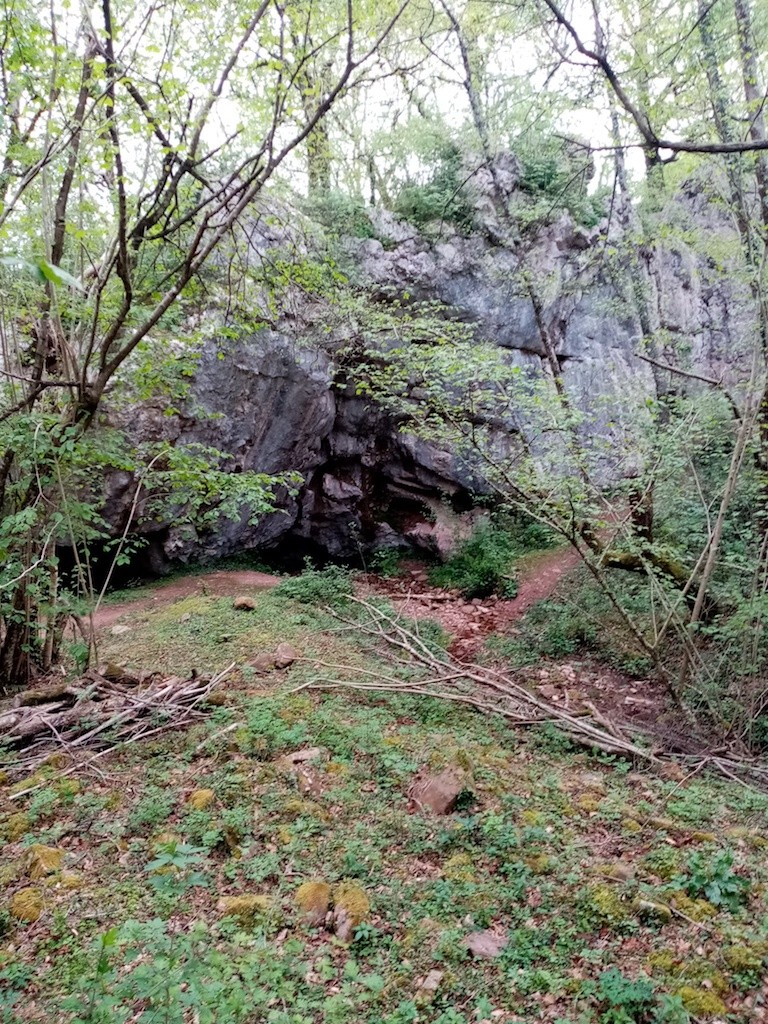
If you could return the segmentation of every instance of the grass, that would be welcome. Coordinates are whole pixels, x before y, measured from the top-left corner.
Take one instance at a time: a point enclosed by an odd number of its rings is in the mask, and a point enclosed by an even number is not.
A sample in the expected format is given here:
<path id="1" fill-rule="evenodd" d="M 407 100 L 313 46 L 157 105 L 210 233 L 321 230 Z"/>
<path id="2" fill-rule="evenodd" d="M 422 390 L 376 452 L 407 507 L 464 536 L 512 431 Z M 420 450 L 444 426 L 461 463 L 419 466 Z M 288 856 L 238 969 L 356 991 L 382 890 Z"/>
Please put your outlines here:
<path id="1" fill-rule="evenodd" d="M 423 697 L 314 691 L 278 692 L 274 675 L 254 689 L 247 675 L 235 675 L 223 705 L 204 724 L 129 748 L 100 762 L 102 774 L 62 779 L 57 759 L 41 772 L 37 792 L 11 803 L 12 778 L 0 790 L 5 909 L 0 918 L 0 1020 L 18 1022 L 266 1022 L 270 1024 L 468 1024 L 540 1020 L 602 1024 L 746 1019 L 761 982 L 768 945 L 766 797 L 702 774 L 684 782 L 634 772 L 627 763 L 577 750 L 552 729 L 516 733 L 504 720 Z M 132 634 L 105 638 L 103 654 L 149 668 L 161 663 L 176 672 L 193 663 L 206 671 L 289 639 L 305 656 L 335 663 L 361 658 L 375 672 L 379 663 L 331 618 L 275 592 L 259 594 L 254 612 L 233 612 L 231 598 L 189 598 L 135 620 Z M 302 883 L 317 880 L 360 886 L 371 906 L 349 944 L 304 922 L 295 896 Z M 470 780 L 458 811 L 438 818 L 414 812 L 406 793 L 418 770 L 461 770 Z M 504 929 L 509 942 L 496 960 L 473 960 L 462 943 L 468 934 L 483 928 Z M 30 880 L 30 850 L 38 842 L 64 851 L 64 870 Z M 15 895 L 37 888 L 45 906 L 36 922 L 18 921 L 8 912 Z M 320 747 L 321 757 L 309 767 L 310 787 L 280 759 L 304 747 Z M 224 916 L 220 900 L 245 894 L 266 897 L 248 919 Z M 313 670 L 302 661 L 279 678 L 289 689 L 307 679 Z M 196 810 L 188 799 L 197 790 L 212 790 L 213 803 Z M 714 884 L 726 895 L 720 904 L 703 900 Z M 439 976 L 435 990 L 423 986 L 432 971 Z"/>

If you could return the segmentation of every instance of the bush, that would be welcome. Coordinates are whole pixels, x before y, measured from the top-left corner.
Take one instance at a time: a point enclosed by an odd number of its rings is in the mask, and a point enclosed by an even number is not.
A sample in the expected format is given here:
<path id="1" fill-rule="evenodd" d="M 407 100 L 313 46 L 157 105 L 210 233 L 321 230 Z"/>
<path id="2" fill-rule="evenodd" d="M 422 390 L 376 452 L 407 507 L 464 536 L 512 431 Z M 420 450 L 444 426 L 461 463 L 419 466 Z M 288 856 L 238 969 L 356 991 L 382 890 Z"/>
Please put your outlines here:
<path id="1" fill-rule="evenodd" d="M 332 565 L 322 569 L 315 568 L 310 559 L 305 559 L 305 571 L 300 576 L 287 579 L 278 584 L 272 593 L 286 597 L 301 603 L 328 606 L 344 603 L 353 593 L 352 579 L 349 571 L 339 566 Z"/>
<path id="2" fill-rule="evenodd" d="M 474 214 L 464 192 L 460 149 L 450 144 L 445 146 L 438 152 L 435 170 L 429 180 L 423 184 L 409 183 L 402 188 L 396 199 L 393 212 L 416 226 L 422 226 L 433 221 L 447 221 L 466 231 L 472 230 Z"/>
<path id="3" fill-rule="evenodd" d="M 304 210 L 308 216 L 322 225 L 332 234 L 337 237 L 372 238 L 375 233 L 363 201 L 335 189 L 323 197 L 313 197 L 305 201 Z"/>
<path id="4" fill-rule="evenodd" d="M 430 581 L 434 585 L 458 589 L 466 597 L 486 597 L 494 593 L 513 598 L 517 592 L 517 585 L 513 575 L 512 565 L 517 549 L 509 533 L 490 522 L 477 527 L 469 538 L 461 543 L 452 557 L 443 565 L 434 568 L 430 573 Z"/>

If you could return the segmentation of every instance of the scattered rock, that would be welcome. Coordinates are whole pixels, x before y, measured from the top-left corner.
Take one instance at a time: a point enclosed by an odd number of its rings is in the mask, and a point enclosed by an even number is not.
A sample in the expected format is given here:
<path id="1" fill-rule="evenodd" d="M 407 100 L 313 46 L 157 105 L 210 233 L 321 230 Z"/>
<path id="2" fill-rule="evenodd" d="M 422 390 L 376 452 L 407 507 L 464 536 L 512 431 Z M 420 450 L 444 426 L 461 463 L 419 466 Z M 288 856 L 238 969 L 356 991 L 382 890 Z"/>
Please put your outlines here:
<path id="1" fill-rule="evenodd" d="M 276 668 L 281 670 L 287 668 L 297 660 L 298 654 L 292 645 L 286 642 L 282 642 L 277 647 L 274 659 L 274 663 Z"/>
<path id="2" fill-rule="evenodd" d="M 298 765 L 296 773 L 297 788 L 302 795 L 314 798 L 320 797 L 324 794 L 325 788 L 317 773 L 305 765 Z"/>
<path id="3" fill-rule="evenodd" d="M 259 654 L 247 664 L 259 674 L 265 674 L 274 670 L 276 666 L 275 663 L 275 656 L 270 654 Z"/>
<path id="4" fill-rule="evenodd" d="M 131 632 L 131 627 L 126 624 L 117 624 L 112 627 L 110 631 L 111 635 L 115 636 L 119 636 L 124 635 Z"/>
<path id="5" fill-rule="evenodd" d="M 416 997 L 417 1004 L 424 1006 L 430 1004 L 434 999 L 444 976 L 444 972 L 434 969 L 417 982 Z"/>
<path id="6" fill-rule="evenodd" d="M 187 801 L 188 805 L 195 810 L 204 810 L 209 808 L 215 801 L 215 792 L 209 789 L 200 789 L 193 792 L 189 797 Z"/>
<path id="7" fill-rule="evenodd" d="M 665 904 L 637 897 L 633 902 L 633 907 L 639 916 L 645 919 L 655 920 L 662 923 L 667 923 L 671 921 L 673 917 L 672 910 Z"/>
<path id="8" fill-rule="evenodd" d="M 334 909 L 333 920 L 335 933 L 342 941 L 347 942 L 352 940 L 356 928 L 367 919 L 370 912 L 370 903 L 365 891 L 357 884 L 350 882 L 343 882 L 337 886 L 334 896 Z"/>
<path id="9" fill-rule="evenodd" d="M 487 929 L 470 934 L 464 939 L 462 944 L 467 948 L 474 957 L 481 959 L 493 959 L 499 956 L 508 944 L 508 938 L 505 932 Z"/>
<path id="10" fill-rule="evenodd" d="M 16 920 L 27 923 L 32 923 L 38 920 L 44 908 L 43 894 L 37 888 L 26 888 L 16 893 L 10 903 L 10 913 Z"/>
<path id="11" fill-rule="evenodd" d="M 27 815 L 22 812 L 17 812 L 9 816 L 4 823 L 3 831 L 8 841 L 14 842 L 20 838 L 28 832 L 30 828 L 30 823 Z"/>
<path id="12" fill-rule="evenodd" d="M 331 886 L 325 881 L 318 879 L 303 883 L 296 892 L 295 899 L 296 904 L 300 911 L 305 922 L 312 927 L 318 927 L 324 924 L 330 908 L 332 892 Z"/>
<path id="13" fill-rule="evenodd" d="M 467 788 L 465 775 L 456 771 L 447 770 L 436 775 L 428 775 L 417 777 L 411 785 L 408 794 L 411 801 L 417 809 L 441 815 L 451 813 L 455 808 L 459 795 Z"/>
<path id="14" fill-rule="evenodd" d="M 34 843 L 28 850 L 26 865 L 28 877 L 32 880 L 39 880 L 61 869 L 65 855 L 63 850 Z"/>
<path id="15" fill-rule="evenodd" d="M 538 687 L 538 692 L 545 700 L 553 700 L 561 698 L 561 692 L 558 686 L 551 684 L 547 684 Z"/>
<path id="16" fill-rule="evenodd" d="M 272 908 L 272 901 L 268 896 L 260 895 L 241 895 L 237 896 L 225 896 L 218 899 L 217 909 L 224 917 L 235 917 L 244 928 L 251 928 L 257 920 L 267 914 Z"/>
<path id="17" fill-rule="evenodd" d="M 318 747 L 307 747 L 287 754 L 280 757 L 278 763 L 287 768 L 294 768 L 303 763 L 324 759 L 327 755 L 326 751 L 322 748 Z"/>
<path id="18" fill-rule="evenodd" d="M 233 609 L 241 611 L 252 611 L 256 609 L 257 603 L 254 598 L 242 595 L 234 598 L 233 603 Z"/>

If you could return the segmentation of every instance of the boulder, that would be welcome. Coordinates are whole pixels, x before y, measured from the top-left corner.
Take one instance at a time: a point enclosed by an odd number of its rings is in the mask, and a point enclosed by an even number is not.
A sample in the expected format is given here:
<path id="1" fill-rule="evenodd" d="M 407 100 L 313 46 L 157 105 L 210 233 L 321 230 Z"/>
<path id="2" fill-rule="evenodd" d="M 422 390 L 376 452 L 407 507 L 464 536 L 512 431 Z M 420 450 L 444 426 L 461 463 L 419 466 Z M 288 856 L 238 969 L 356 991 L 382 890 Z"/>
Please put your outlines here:
<path id="1" fill-rule="evenodd" d="M 454 810 L 459 796 L 467 787 L 467 779 L 465 774 L 457 770 L 447 770 L 437 774 L 429 774 L 418 776 L 411 785 L 408 793 L 411 804 L 418 810 L 429 812 L 439 815 L 449 814 Z"/>
<path id="2" fill-rule="evenodd" d="M 330 885 L 322 879 L 306 881 L 298 889 L 295 896 L 295 902 L 305 922 L 312 927 L 318 927 L 324 924 L 331 905 L 332 890 Z"/>
<path id="3" fill-rule="evenodd" d="M 488 929 L 472 933 L 465 937 L 462 944 L 467 948 L 473 957 L 480 959 L 493 959 L 501 955 L 508 943 L 508 938 L 506 932 L 499 930 Z"/>

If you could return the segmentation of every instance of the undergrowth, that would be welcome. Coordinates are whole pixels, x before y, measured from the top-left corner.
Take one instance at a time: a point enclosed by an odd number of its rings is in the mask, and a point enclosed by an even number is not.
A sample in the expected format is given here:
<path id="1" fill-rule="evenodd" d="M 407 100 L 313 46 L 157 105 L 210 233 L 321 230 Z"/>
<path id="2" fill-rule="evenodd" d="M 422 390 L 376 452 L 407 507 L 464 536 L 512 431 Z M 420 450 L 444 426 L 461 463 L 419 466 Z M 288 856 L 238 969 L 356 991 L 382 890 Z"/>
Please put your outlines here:
<path id="1" fill-rule="evenodd" d="M 392 669 L 317 605 L 275 591 L 260 594 L 252 611 L 233 611 L 231 599 L 205 597 L 195 612 L 185 602 L 148 613 L 136 633 L 145 652 L 172 642 L 171 655 L 205 666 L 221 645 L 209 639 L 231 619 L 231 649 L 258 635 L 269 649 L 288 636 L 302 657 L 289 669 L 256 678 L 234 674 L 217 709 L 190 731 L 162 734 L 98 761 L 99 772 L 63 777 L 61 755 L 38 770 L 35 791 L 12 801 L 14 778 L 4 778 L 0 794 L 4 897 L 0 944 L 0 1020 L 15 1024 L 56 1021 L 62 1024 L 190 1024 L 480 1024 L 543 1020 L 565 1024 L 682 1024 L 690 1020 L 742 1020 L 752 1012 L 768 954 L 766 796 L 702 773 L 681 782 L 634 771 L 632 765 L 604 755 L 592 757 L 553 728 L 515 732 L 504 719 L 447 701 L 408 694 L 296 689 L 320 674 L 333 681 L 332 666 L 356 658 L 374 676 Z M 334 894 L 354 885 L 368 906 L 347 942 L 334 935 L 329 916 L 308 924 L 299 901 L 299 888 L 319 882 Z M 461 795 L 453 812 L 439 816 L 420 812 L 408 798 L 415 779 L 448 772 L 460 779 Z M 498 955 L 486 960 L 469 955 L 465 940 L 485 928 L 505 938 Z M 62 853 L 58 866 L 36 872 L 41 844 Z M 20 893 L 39 893 L 27 920 L 19 915 Z M 326 573 L 315 597 L 328 600 Z M 300 771 L 285 757 L 301 751 Z"/>

